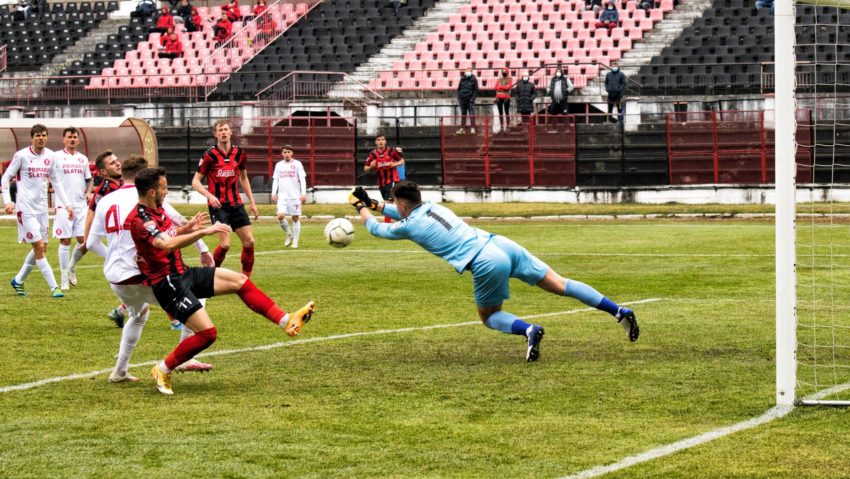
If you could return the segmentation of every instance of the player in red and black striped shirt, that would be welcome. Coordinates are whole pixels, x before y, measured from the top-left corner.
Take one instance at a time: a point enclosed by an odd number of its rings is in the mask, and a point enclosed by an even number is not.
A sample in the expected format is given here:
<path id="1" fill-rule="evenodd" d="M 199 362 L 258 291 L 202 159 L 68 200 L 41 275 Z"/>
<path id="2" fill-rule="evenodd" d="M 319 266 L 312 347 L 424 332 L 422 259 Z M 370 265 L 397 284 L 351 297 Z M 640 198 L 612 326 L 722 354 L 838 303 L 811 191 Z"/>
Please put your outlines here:
<path id="1" fill-rule="evenodd" d="M 110 150 L 106 150 L 98 155 L 95 159 L 95 163 L 99 176 L 104 179 L 94 191 L 89 206 L 86 219 L 84 233 L 87 240 L 94 217 L 97 202 L 106 195 L 121 188 L 123 184 L 122 179 L 121 164 L 117 156 Z M 88 251 L 86 247 L 86 241 L 74 248 L 68 268 L 73 271 L 76 265 Z M 98 250 L 93 250 L 98 256 L 105 257 L 106 251 L 99 242 L 101 246 Z"/>
<path id="2" fill-rule="evenodd" d="M 147 168 L 136 173 L 135 182 L 140 202 L 124 223 L 124 229 L 130 231 L 137 250 L 137 264 L 161 307 L 195 333 L 185 339 L 162 361 L 153 367 L 151 372 L 158 390 L 164 394 L 173 394 L 171 387 L 171 374 L 174 369 L 208 347 L 216 340 L 217 331 L 199 298 L 236 293 L 250 309 L 285 329 L 290 336 L 298 335 L 304 323 L 310 320 L 316 306 L 312 301 L 292 314 L 287 314 L 272 300 L 254 285 L 246 275 L 218 267 L 186 267 L 179 250 L 208 235 L 228 233 L 232 230 L 227 224 L 220 222 L 204 228 L 203 223 L 209 223 L 205 214 L 199 214 L 183 227 L 176 228 L 161 206 L 167 194 L 167 182 L 164 168 Z"/>
<path id="3" fill-rule="evenodd" d="M 209 211 L 212 221 L 228 224 L 237 235 L 242 243 L 242 272 L 250 277 L 254 262 L 254 241 L 251 224 L 239 192 L 240 184 L 248 199 L 250 210 L 256 221 L 258 214 L 247 173 L 247 153 L 241 148 L 231 144 L 232 131 L 228 120 L 217 120 L 213 128 L 218 145 L 209 149 L 204 153 L 192 183 L 194 189 L 207 198 Z M 219 244 L 213 255 L 216 266 L 221 266 L 230 247 L 230 235 L 222 232 L 219 236 Z M 201 182 L 205 177 L 207 182 L 206 188 Z"/>
<path id="4" fill-rule="evenodd" d="M 364 168 L 364 173 L 375 169 L 378 179 L 378 184 L 380 192 L 385 202 L 393 203 L 391 191 L 396 182 L 400 181 L 400 179 L 397 168 L 405 164 L 401 147 L 397 147 L 393 149 L 386 146 L 387 141 L 385 135 L 380 135 L 375 138 L 376 149 L 371 152 L 367 158 Z M 391 222 L 390 218 L 385 215 L 385 222 Z"/>

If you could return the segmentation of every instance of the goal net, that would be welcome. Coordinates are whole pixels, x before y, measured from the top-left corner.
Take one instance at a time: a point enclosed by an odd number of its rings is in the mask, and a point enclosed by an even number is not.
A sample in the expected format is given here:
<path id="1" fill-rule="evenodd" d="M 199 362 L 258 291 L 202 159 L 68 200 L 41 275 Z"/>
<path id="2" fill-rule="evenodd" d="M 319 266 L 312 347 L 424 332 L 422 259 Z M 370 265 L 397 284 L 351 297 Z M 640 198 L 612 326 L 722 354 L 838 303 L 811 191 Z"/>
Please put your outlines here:
<path id="1" fill-rule="evenodd" d="M 775 5 L 775 74 L 776 166 L 777 382 L 777 403 L 789 406 L 794 404 L 850 406 L 850 194 L 850 94 L 850 0 L 818 0 L 806 1 L 778 0 Z M 795 151 L 808 151 L 813 167 L 814 184 L 797 184 L 795 178 L 800 166 L 795 164 Z"/>

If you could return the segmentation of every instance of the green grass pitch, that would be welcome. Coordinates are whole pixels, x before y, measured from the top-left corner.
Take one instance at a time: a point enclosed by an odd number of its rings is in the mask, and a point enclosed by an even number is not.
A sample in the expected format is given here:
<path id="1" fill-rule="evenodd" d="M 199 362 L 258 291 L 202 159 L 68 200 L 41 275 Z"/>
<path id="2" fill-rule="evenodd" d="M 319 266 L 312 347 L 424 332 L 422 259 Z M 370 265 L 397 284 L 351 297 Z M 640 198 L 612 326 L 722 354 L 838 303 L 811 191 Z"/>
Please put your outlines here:
<path id="1" fill-rule="evenodd" d="M 158 395 L 144 366 L 130 370 L 143 379 L 137 384 L 108 384 L 106 374 L 0 394 L 0 478 L 237 478 L 464 477 L 487 478 L 561 477 L 763 414 L 774 405 L 774 291 L 773 224 L 769 221 L 480 222 L 475 224 L 518 241 L 565 276 L 584 281 L 620 303 L 658 297 L 662 300 L 635 306 L 643 330 L 639 342 L 630 345 L 620 327 L 603 312 L 586 311 L 581 303 L 514 282 L 506 309 L 521 316 L 574 311 L 540 318 L 547 331 L 539 363 L 524 363 L 524 340 L 474 324 L 432 329 L 426 327 L 476 321 L 470 275 L 458 275 L 444 262 L 408 243 L 374 239 L 358 223 L 354 245 L 337 251 L 321 241 L 322 222 L 305 222 L 299 251 L 284 249 L 281 230 L 272 222 L 258 223 L 255 283 L 289 310 L 315 299 L 318 311 L 296 342 L 243 306 L 236 296 L 210 299 L 207 307 L 220 333 L 211 353 L 281 343 L 289 346 L 207 357 L 216 367 L 210 374 L 175 374 L 173 398 Z M 78 271 L 80 284 L 59 301 L 51 298 L 37 270 L 27 280 L 28 297 L 17 298 L 8 284 L 27 250 L 14 242 L 15 228 L 9 221 L 0 226 L 0 388 L 60 376 L 111 368 L 121 332 L 104 317 L 116 301 L 102 276 L 100 259 L 87 257 Z M 809 407 L 766 425 L 614 473 L 609 477 L 758 478 L 837 478 L 850 476 L 850 411 Z M 152 314 L 133 358 L 135 364 L 159 359 L 174 347 L 177 337 L 160 309 Z M 238 239 L 224 266 L 239 269 Z M 404 328 L 413 330 L 333 339 L 328 337 Z M 58 274 L 55 240 L 47 256 Z M 189 247 L 185 256 L 195 265 L 198 255 Z"/>

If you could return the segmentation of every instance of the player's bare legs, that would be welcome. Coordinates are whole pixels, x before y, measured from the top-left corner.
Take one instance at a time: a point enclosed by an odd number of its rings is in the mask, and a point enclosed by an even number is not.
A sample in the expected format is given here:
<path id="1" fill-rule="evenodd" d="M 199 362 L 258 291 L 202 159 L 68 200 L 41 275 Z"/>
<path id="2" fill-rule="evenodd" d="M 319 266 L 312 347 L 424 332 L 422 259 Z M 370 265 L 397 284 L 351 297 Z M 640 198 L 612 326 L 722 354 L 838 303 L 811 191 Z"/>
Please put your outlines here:
<path id="1" fill-rule="evenodd" d="M 242 264 L 242 273 L 250 278 L 254 263 L 254 239 L 251 225 L 246 225 L 235 230 L 235 232 L 239 238 L 242 244 L 241 262 Z"/>
<path id="2" fill-rule="evenodd" d="M 587 305 L 609 313 L 620 323 L 631 341 L 637 341 L 640 332 L 634 312 L 628 308 L 619 306 L 587 284 L 575 280 L 563 278 L 550 268 L 542 280 L 536 285 L 546 291 L 559 295 L 573 297 Z"/>

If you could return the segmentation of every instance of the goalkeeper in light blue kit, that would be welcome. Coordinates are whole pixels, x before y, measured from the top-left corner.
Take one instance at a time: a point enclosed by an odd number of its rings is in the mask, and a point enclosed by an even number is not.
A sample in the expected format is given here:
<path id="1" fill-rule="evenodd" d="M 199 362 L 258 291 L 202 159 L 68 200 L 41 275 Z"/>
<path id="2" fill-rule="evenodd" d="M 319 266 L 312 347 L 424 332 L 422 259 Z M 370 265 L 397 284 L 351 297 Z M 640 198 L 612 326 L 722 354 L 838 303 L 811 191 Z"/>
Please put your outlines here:
<path id="1" fill-rule="evenodd" d="M 526 323 L 514 315 L 502 310 L 502 304 L 509 296 L 509 278 L 516 278 L 558 295 L 573 297 L 588 305 L 611 314 L 621 325 L 626 332 L 630 341 L 637 341 L 640 332 L 635 314 L 631 309 L 619 306 L 591 287 L 578 281 L 563 278 L 547 265 L 512 240 L 469 226 L 446 207 L 430 202 L 422 202 L 418 185 L 410 181 L 401 181 L 391 190 L 396 204 L 387 204 L 371 199 L 361 186 L 352 190 L 348 200 L 358 211 L 371 235 L 393 240 L 409 239 L 429 252 L 446 260 L 461 274 L 466 270 L 472 271 L 475 299 L 480 319 L 488 327 L 502 332 L 526 337 L 528 346 L 526 358 L 531 363 L 539 358 L 544 329 L 539 325 Z M 370 212 L 370 208 L 398 221 L 394 223 L 380 223 Z"/>

